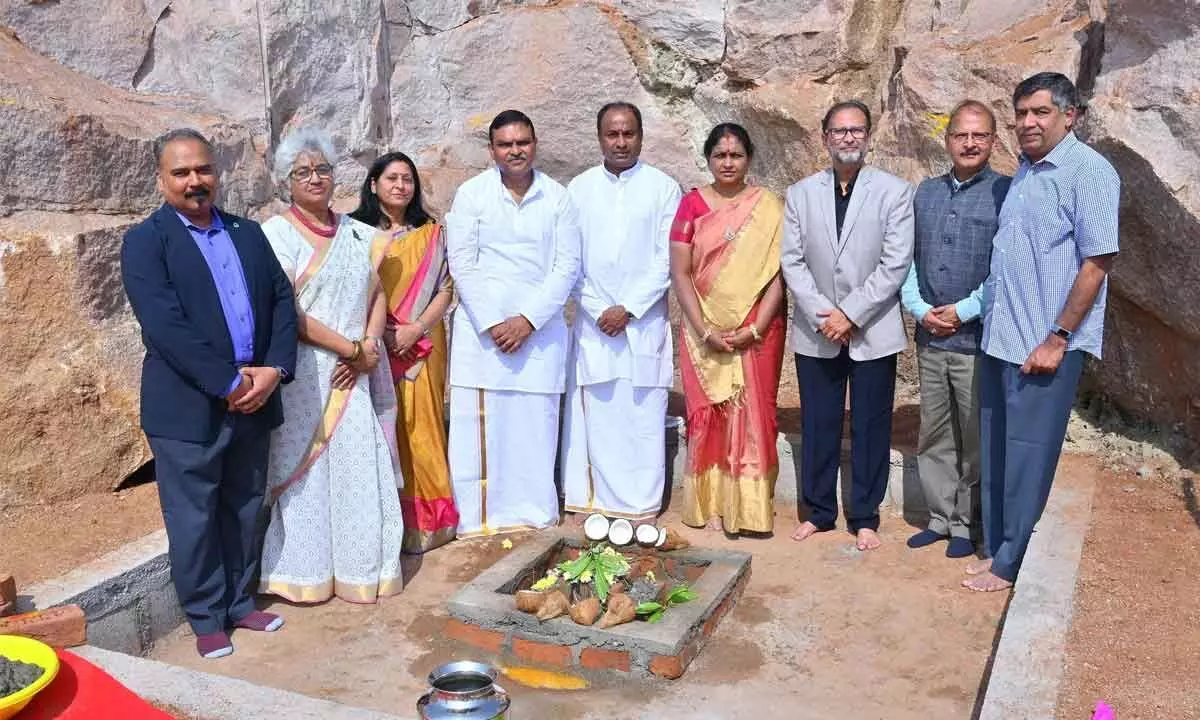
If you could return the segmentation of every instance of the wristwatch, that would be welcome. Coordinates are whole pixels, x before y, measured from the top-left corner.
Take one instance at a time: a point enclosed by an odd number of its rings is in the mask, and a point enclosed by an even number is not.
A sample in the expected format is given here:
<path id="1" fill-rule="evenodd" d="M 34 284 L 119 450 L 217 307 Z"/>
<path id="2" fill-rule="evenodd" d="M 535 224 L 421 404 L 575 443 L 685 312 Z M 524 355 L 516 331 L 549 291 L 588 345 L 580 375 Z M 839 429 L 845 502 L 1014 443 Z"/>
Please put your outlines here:
<path id="1" fill-rule="evenodd" d="M 1061 325 L 1055 324 L 1052 329 L 1052 333 L 1060 337 L 1069 342 L 1073 336 L 1072 332 L 1062 327 Z"/>

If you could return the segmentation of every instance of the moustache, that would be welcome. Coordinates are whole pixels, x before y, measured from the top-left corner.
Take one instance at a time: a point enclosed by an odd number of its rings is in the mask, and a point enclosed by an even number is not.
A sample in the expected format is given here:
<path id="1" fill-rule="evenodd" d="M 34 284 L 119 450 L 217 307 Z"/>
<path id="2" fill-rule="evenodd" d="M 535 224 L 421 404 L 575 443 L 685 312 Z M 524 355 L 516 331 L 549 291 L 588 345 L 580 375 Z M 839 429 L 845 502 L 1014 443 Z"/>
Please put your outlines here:
<path id="1" fill-rule="evenodd" d="M 185 191 L 184 197 L 188 199 L 194 199 L 207 198 L 211 195 L 211 191 L 207 188 L 197 188 L 197 189 Z"/>
<path id="2" fill-rule="evenodd" d="M 511 155 L 508 156 L 508 161 L 513 162 L 527 159 L 527 155 L 523 154 Z"/>

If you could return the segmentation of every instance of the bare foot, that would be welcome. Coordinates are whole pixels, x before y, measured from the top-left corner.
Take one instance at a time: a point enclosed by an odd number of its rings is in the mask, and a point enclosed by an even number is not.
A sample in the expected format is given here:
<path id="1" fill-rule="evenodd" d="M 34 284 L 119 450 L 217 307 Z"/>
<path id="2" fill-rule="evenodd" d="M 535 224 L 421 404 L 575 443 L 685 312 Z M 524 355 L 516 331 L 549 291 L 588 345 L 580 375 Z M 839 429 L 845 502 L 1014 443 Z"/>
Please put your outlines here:
<path id="1" fill-rule="evenodd" d="M 962 581 L 962 586 L 977 592 L 993 592 L 1007 590 L 1013 586 L 1012 582 L 999 577 L 993 574 L 989 571 L 987 571 L 969 578 Z"/>
<path id="2" fill-rule="evenodd" d="M 882 543 L 876 531 L 868 528 L 862 528 L 856 533 L 857 539 L 856 547 L 859 551 L 867 551 L 876 549 L 880 547 Z"/>
<path id="3" fill-rule="evenodd" d="M 796 528 L 791 535 L 791 540 L 799 542 L 805 540 L 818 532 L 819 530 L 811 521 L 805 521 Z"/>
<path id="4" fill-rule="evenodd" d="M 713 531 L 723 531 L 724 529 L 722 518 L 719 516 L 712 516 L 706 526 L 707 529 Z"/>
<path id="5" fill-rule="evenodd" d="M 965 571 L 968 576 L 975 576 L 989 571 L 992 563 L 992 558 L 984 558 L 986 559 L 976 560 L 967 564 Z"/>

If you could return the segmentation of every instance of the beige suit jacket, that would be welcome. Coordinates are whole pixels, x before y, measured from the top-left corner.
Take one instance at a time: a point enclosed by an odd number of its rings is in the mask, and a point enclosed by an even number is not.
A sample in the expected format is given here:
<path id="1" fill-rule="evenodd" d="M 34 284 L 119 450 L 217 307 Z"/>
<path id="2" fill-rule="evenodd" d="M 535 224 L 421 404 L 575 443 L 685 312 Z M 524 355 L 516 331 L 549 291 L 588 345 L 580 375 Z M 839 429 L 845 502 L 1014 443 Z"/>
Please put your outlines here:
<path id="1" fill-rule="evenodd" d="M 858 361 L 874 360 L 904 350 L 908 343 L 902 319 L 899 292 L 912 260 L 914 242 L 913 185 L 900 178 L 873 167 L 864 167 L 857 177 L 843 225 L 841 236 L 837 235 L 832 169 L 820 172 L 795 183 L 787 190 L 782 245 L 782 273 L 793 302 L 792 351 L 805 356 L 829 358 L 837 356 L 842 347 L 824 338 L 817 329 L 824 320 L 816 313 L 838 307 L 856 326 L 848 346 L 851 359 Z"/>

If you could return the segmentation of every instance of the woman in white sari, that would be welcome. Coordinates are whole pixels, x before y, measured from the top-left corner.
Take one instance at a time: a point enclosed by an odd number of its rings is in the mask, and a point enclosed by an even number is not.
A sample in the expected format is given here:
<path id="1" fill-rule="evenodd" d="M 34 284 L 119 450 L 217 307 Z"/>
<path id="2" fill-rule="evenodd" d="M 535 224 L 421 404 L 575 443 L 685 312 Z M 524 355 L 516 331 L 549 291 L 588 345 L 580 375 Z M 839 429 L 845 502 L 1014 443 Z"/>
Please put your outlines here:
<path id="1" fill-rule="evenodd" d="M 263 229 L 295 289 L 300 333 L 295 379 L 282 390 L 285 423 L 272 435 L 268 483 L 271 518 L 264 545 L 260 590 L 296 602 L 321 602 L 335 595 L 350 602 L 367 603 L 402 590 L 400 560 L 403 526 L 398 488 L 402 485 L 395 444 L 396 398 L 387 362 L 380 362 L 387 307 L 376 272 L 387 242 L 375 229 L 331 210 L 334 150 L 328 134 L 301 128 L 284 137 L 276 154 L 275 177 L 289 188 L 292 207 L 263 224 Z"/>

